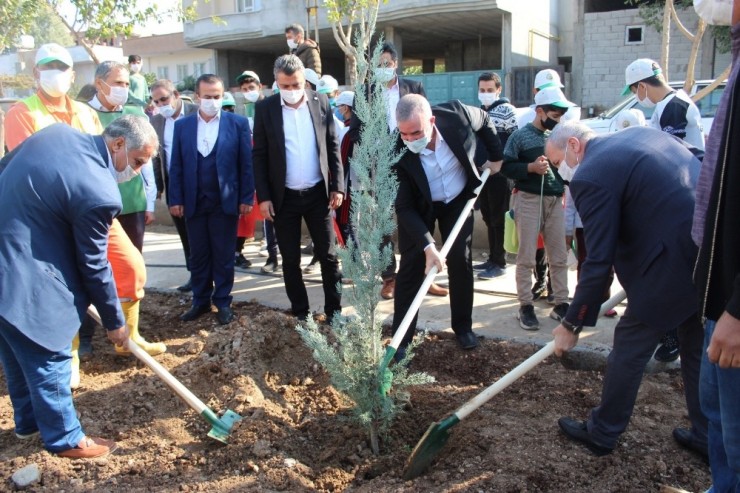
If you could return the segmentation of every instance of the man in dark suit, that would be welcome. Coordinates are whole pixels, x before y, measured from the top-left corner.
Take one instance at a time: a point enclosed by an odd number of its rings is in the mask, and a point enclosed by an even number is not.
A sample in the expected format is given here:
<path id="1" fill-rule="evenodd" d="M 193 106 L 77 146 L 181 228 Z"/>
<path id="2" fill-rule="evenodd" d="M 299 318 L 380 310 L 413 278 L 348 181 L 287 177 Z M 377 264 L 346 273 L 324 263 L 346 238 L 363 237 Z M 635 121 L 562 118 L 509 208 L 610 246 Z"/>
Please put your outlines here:
<path id="1" fill-rule="evenodd" d="M 331 212 L 342 204 L 344 189 L 343 169 L 340 161 L 339 146 L 332 112 L 326 96 L 305 88 L 304 66 L 295 55 L 283 55 L 276 60 L 274 70 L 277 85 L 281 92 L 255 104 L 254 160 L 257 194 L 263 218 L 274 222 L 278 245 L 283 258 L 283 269 L 285 286 L 293 314 L 303 320 L 310 315 L 310 306 L 300 267 L 301 219 L 305 220 L 314 245 L 314 254 L 320 261 L 325 302 L 324 309 L 328 321 L 341 311 L 340 274 L 334 245 L 335 241 Z"/>
<path id="2" fill-rule="evenodd" d="M 690 236 L 694 203 L 694 191 L 700 163 L 681 141 L 660 131 L 647 128 L 636 128 L 598 137 L 586 126 L 576 121 L 558 124 L 548 139 L 545 152 L 552 165 L 577 168 L 569 186 L 576 208 L 582 220 L 587 251 L 573 301 L 560 324 L 554 331 L 556 355 L 560 355 L 576 345 L 581 327 L 595 324 L 612 265 L 629 299 L 629 306 L 615 328 L 613 348 L 610 354 L 599 405 L 592 410 L 587 422 L 564 417 L 559 420 L 560 427 L 568 437 L 584 444 L 596 455 L 606 455 L 615 448 L 618 438 L 628 425 L 644 370 L 658 342 L 667 331 L 677 327 L 680 341 L 681 365 L 691 429 L 675 428 L 673 434 L 679 443 L 705 456 L 707 452 L 707 422 L 700 409 L 698 398 L 698 383 L 702 343 L 702 328 L 697 315 L 696 294 L 691 272 L 698 251 Z"/>
<path id="3" fill-rule="evenodd" d="M 399 134 L 397 146 L 400 151 L 404 145 L 409 149 L 395 166 L 399 184 L 396 205 L 400 256 L 400 268 L 396 279 L 397 289 L 394 304 L 393 331 L 398 328 L 423 282 L 425 274 L 435 265 L 441 271 L 446 261 L 439 256 L 433 235 L 436 221 L 445 241 L 480 181 L 474 161 L 477 139 L 481 139 L 486 148 L 488 159 L 483 168 L 490 168 L 492 173 L 499 172 L 502 163 L 503 152 L 493 124 L 487 113 L 480 109 L 454 101 L 432 108 L 423 96 L 410 94 L 400 98 L 396 112 Z M 446 262 L 449 267 L 451 323 L 457 339 L 462 349 L 472 349 L 478 345 L 472 330 L 473 278 L 471 249 L 473 226 L 473 215 L 471 210 L 466 221 L 448 254 Z M 416 323 L 416 316 L 396 355 L 397 360 L 403 359 L 406 347 L 412 340 Z"/>
<path id="4" fill-rule="evenodd" d="M 113 441 L 85 436 L 75 411 L 70 388 L 72 341 L 91 302 L 98 309 L 109 339 L 118 345 L 125 346 L 129 336 L 106 252 L 110 225 L 122 207 L 115 174 L 130 167 L 138 171 L 157 150 L 157 136 L 145 118 L 126 115 L 107 127 L 102 136 L 85 135 L 64 124 L 55 124 L 33 134 L 0 162 L 0 355 L 14 412 L 15 434 L 21 440 L 40 435 L 46 449 L 62 457 L 89 458 L 105 455 L 117 447 Z"/>
<path id="5" fill-rule="evenodd" d="M 222 79 L 212 74 L 203 74 L 196 82 L 196 94 L 200 102 L 198 112 L 190 114 L 175 123 L 174 129 L 168 191 L 171 215 L 185 218 L 190 248 L 190 263 L 193 293 L 193 307 L 181 316 L 182 321 L 191 321 L 211 311 L 211 301 L 218 310 L 217 318 L 220 324 L 226 325 L 234 318 L 230 306 L 232 299 L 230 295 L 234 280 L 234 251 L 236 243 L 238 215 L 251 213 L 254 193 L 249 123 L 245 117 L 221 111 L 224 89 Z"/>
<path id="6" fill-rule="evenodd" d="M 188 115 L 197 111 L 198 105 L 182 100 L 179 93 L 172 82 L 167 79 L 160 79 L 154 83 L 150 89 L 153 104 L 158 108 L 158 113 L 149 119 L 159 138 L 160 146 L 158 153 L 153 159 L 153 165 L 158 199 L 168 189 L 169 180 L 170 157 L 172 153 L 172 146 L 175 122 Z M 190 271 L 190 251 L 185 220 L 181 217 L 171 216 L 183 246 L 187 270 Z M 186 283 L 178 287 L 179 291 L 186 292 L 192 290 L 192 280 L 188 279 Z M 166 193 L 166 204 L 170 206 L 170 196 Z"/>

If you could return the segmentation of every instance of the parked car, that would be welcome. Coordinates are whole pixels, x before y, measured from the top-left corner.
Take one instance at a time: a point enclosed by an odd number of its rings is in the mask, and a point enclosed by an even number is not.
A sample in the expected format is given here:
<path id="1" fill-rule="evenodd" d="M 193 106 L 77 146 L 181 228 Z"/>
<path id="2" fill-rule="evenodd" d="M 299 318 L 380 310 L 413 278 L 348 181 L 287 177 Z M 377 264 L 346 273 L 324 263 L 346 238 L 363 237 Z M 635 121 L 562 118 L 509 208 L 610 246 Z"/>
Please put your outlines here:
<path id="1" fill-rule="evenodd" d="M 634 95 L 630 96 L 608 110 L 596 117 L 582 120 L 580 120 L 598 133 L 616 132 L 615 123 L 615 118 L 618 113 L 624 109 L 628 109 L 633 108 L 641 110 L 645 115 L 646 120 L 649 121 L 653 114 L 654 108 L 645 108 L 641 106 Z M 726 85 L 726 80 L 716 88 L 709 94 L 696 103 L 700 111 L 705 136 L 709 134 L 717 107 Z M 709 80 L 702 80 L 695 83 L 690 93 L 691 96 L 714 81 Z M 683 82 L 670 82 L 669 84 L 672 88 L 677 89 L 683 88 Z"/>

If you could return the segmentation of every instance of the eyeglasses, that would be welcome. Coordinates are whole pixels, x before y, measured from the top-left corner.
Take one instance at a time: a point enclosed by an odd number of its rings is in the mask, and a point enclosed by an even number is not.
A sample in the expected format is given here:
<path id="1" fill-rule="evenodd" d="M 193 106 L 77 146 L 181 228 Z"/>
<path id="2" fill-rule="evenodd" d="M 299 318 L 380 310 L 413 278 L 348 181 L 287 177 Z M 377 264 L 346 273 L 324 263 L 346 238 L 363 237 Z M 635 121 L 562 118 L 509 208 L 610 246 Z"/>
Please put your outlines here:
<path id="1" fill-rule="evenodd" d="M 166 103 L 170 100 L 172 95 L 168 95 L 157 99 L 153 98 L 152 99 L 153 102 L 155 103 L 159 102 L 160 103 Z"/>

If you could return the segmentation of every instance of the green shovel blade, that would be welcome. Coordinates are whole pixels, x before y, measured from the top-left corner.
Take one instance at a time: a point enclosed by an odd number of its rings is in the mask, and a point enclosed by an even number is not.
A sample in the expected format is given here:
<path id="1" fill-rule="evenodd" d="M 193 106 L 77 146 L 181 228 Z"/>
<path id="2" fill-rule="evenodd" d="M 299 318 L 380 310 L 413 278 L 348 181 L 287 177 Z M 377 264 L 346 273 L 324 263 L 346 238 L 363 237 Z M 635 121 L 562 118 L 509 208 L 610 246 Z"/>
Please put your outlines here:
<path id="1" fill-rule="evenodd" d="M 218 418 L 210 409 L 206 408 L 201 414 L 212 426 L 207 436 L 228 445 L 228 439 L 230 435 L 230 432 L 234 424 L 242 419 L 240 415 L 231 410 L 226 410 L 221 418 Z"/>
<path id="2" fill-rule="evenodd" d="M 438 453 L 446 443 L 449 437 L 449 429 L 460 421 L 455 414 L 440 422 L 436 422 L 431 424 L 408 458 L 403 476 L 404 480 L 411 480 L 421 475 L 427 470 Z"/>

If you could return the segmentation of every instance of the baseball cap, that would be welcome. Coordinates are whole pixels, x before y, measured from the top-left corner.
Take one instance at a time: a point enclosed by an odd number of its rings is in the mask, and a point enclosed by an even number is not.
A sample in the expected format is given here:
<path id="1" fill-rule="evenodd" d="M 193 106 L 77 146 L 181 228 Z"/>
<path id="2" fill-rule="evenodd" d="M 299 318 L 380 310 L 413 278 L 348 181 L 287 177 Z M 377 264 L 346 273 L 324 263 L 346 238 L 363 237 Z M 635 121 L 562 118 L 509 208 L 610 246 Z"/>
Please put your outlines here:
<path id="1" fill-rule="evenodd" d="M 313 69 L 307 68 L 305 70 L 304 68 L 305 79 L 316 87 L 318 87 L 320 80 L 318 75 Z"/>
<path id="2" fill-rule="evenodd" d="M 615 117 L 613 128 L 615 132 L 629 127 L 646 126 L 646 120 L 643 112 L 638 109 L 632 108 L 621 110 Z"/>
<path id="3" fill-rule="evenodd" d="M 226 106 L 227 107 L 232 106 L 236 106 L 236 104 L 235 100 L 233 96 L 230 92 L 226 91 L 223 95 L 223 99 L 222 106 Z"/>
<path id="4" fill-rule="evenodd" d="M 236 82 L 237 84 L 241 84 L 244 79 L 249 78 L 254 78 L 258 84 L 261 84 L 260 80 L 258 76 L 255 72 L 248 70 L 246 70 L 236 78 Z"/>
<path id="5" fill-rule="evenodd" d="M 645 59 L 638 59 L 629 64 L 625 72 L 626 86 L 620 95 L 626 95 L 630 93 L 630 86 L 638 82 L 654 76 L 660 75 L 662 71 L 658 63 L 651 59 L 643 58 Z"/>
<path id="6" fill-rule="evenodd" d="M 335 101 L 337 106 L 342 105 L 346 105 L 352 107 L 354 99 L 355 94 L 351 91 L 342 91 L 337 97 Z"/>
<path id="7" fill-rule="evenodd" d="M 535 106 L 541 106 L 550 105 L 566 109 L 577 105 L 567 100 L 567 99 L 559 87 L 552 86 L 550 87 L 546 87 L 535 94 Z"/>
<path id="8" fill-rule="evenodd" d="M 545 88 L 552 87 L 565 88 L 561 82 L 558 72 L 552 69 L 546 69 L 540 71 L 536 74 L 534 84 L 534 88 L 541 90 Z"/>
<path id="9" fill-rule="evenodd" d="M 67 49 L 56 43 L 49 43 L 41 46 L 36 54 L 35 61 L 36 66 L 52 62 L 53 61 L 59 61 L 71 68 L 73 67 L 73 61 L 71 55 Z"/>
<path id="10" fill-rule="evenodd" d="M 323 75 L 320 79 L 317 88 L 318 92 L 325 94 L 333 92 L 337 90 L 339 86 L 338 82 L 335 78 L 330 75 Z"/>

